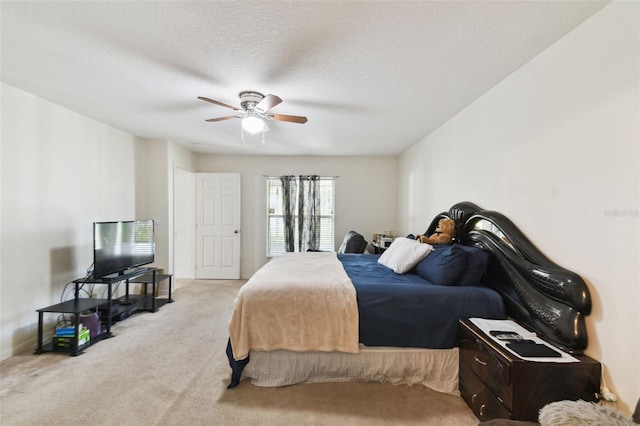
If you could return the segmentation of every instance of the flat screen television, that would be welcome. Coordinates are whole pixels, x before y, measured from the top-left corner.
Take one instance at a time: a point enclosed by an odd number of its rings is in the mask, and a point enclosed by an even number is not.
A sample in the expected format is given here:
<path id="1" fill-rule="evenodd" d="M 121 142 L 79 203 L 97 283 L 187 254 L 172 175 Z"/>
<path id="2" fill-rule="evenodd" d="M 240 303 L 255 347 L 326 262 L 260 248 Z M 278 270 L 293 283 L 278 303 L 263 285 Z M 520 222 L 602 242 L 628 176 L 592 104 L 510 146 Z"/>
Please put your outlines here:
<path id="1" fill-rule="evenodd" d="M 154 226 L 154 220 L 138 220 L 134 221 L 94 222 L 94 255 L 93 276 L 97 278 L 113 274 L 121 275 L 130 269 L 154 262 L 155 249 Z"/>

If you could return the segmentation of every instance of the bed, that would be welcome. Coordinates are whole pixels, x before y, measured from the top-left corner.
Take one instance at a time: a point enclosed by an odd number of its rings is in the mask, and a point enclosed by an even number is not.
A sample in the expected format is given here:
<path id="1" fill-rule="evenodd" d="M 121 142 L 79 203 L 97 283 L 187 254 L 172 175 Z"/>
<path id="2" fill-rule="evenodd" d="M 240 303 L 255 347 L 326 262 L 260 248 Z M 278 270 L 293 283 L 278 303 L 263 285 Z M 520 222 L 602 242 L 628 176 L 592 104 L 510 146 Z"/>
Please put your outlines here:
<path id="1" fill-rule="evenodd" d="M 229 325 L 230 336 L 227 353 L 232 371 L 229 387 L 236 387 L 244 377 L 259 386 L 282 386 L 298 383 L 365 380 L 403 384 L 420 384 L 441 392 L 458 395 L 458 354 L 457 327 L 460 318 L 515 319 L 559 347 L 569 352 L 580 353 L 588 343 L 583 319 L 590 311 L 590 296 L 584 281 L 576 274 L 553 263 L 537 250 L 509 219 L 499 213 L 485 210 L 469 202 L 461 202 L 435 217 L 424 234 L 429 235 L 434 232 L 440 218 L 455 220 L 457 235 L 453 245 L 430 247 L 411 240 L 410 236 L 396 239 L 384 254 L 291 253 L 271 260 L 240 289 Z"/>

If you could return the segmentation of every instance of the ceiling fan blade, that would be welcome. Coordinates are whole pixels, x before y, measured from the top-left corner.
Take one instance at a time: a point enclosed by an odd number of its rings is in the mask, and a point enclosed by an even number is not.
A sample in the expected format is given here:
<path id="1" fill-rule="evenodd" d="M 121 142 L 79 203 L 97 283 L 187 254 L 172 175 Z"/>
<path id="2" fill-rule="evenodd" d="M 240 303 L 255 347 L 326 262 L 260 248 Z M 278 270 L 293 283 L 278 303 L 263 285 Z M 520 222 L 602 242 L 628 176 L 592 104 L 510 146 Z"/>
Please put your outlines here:
<path id="1" fill-rule="evenodd" d="M 301 116 L 286 115 L 278 114 L 273 114 L 268 116 L 270 118 L 277 121 L 283 121 L 297 123 L 303 124 L 307 122 L 307 117 Z"/>
<path id="2" fill-rule="evenodd" d="M 204 121 L 210 122 L 214 122 L 227 120 L 236 118 L 240 118 L 236 116 L 224 116 L 226 117 L 221 117 L 209 119 L 208 119 Z"/>
<path id="3" fill-rule="evenodd" d="M 198 99 L 208 102 L 224 107 L 234 110 L 238 110 L 238 108 L 237 108 L 221 102 L 205 97 L 198 97 Z"/>
<path id="4" fill-rule="evenodd" d="M 268 94 L 257 104 L 255 108 L 259 109 L 265 112 L 276 106 L 282 102 L 282 99 L 277 96 L 269 94 Z"/>

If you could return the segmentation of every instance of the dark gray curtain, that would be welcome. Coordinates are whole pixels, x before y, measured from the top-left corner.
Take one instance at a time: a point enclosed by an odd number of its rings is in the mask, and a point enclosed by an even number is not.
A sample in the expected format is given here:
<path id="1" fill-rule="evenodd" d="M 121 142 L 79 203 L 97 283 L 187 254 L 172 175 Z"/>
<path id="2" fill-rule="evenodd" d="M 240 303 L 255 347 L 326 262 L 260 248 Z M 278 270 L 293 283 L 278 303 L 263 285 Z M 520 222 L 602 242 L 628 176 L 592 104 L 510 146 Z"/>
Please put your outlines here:
<path id="1" fill-rule="evenodd" d="M 296 176 L 288 175 L 280 177 L 283 187 L 283 205 L 285 248 L 286 252 L 318 250 L 320 243 L 320 196 L 319 185 L 320 177 L 315 175 L 306 175 Z M 298 240 L 297 251 L 295 246 L 296 235 Z"/>
<path id="2" fill-rule="evenodd" d="M 315 175 L 304 175 L 299 177 L 300 180 L 298 202 L 298 219 L 299 251 L 318 250 L 320 243 L 320 198 L 319 183 L 320 177 Z"/>
<path id="3" fill-rule="evenodd" d="M 284 230 L 284 247 L 286 252 L 295 252 L 295 220 L 296 218 L 295 209 L 297 189 L 297 176 L 287 175 L 289 176 L 281 176 L 280 178 L 283 188 L 283 208 Z"/>

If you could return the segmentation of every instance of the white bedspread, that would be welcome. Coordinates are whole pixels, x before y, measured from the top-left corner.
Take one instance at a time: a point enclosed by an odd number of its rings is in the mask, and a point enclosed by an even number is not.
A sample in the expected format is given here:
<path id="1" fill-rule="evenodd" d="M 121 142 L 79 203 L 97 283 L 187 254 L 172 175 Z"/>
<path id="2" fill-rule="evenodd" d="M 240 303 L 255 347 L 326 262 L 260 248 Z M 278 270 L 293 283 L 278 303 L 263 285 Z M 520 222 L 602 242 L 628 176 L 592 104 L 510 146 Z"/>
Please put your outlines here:
<path id="1" fill-rule="evenodd" d="M 245 359 L 251 350 L 268 351 L 282 349 L 293 351 L 336 351 L 352 353 L 358 353 L 358 313 L 355 289 L 334 252 L 305 252 L 301 253 L 288 253 L 275 257 L 253 275 L 249 281 L 240 289 L 234 304 L 234 309 L 229 325 L 229 331 L 234 359 L 239 360 Z"/>

